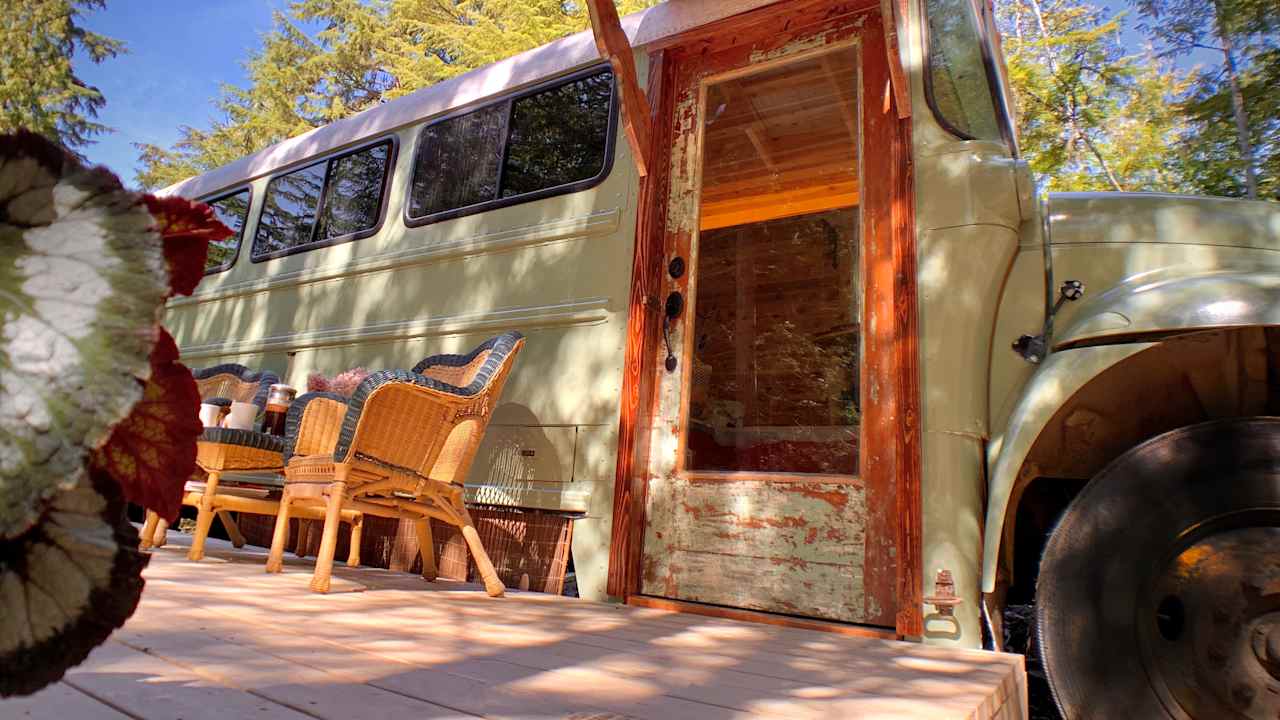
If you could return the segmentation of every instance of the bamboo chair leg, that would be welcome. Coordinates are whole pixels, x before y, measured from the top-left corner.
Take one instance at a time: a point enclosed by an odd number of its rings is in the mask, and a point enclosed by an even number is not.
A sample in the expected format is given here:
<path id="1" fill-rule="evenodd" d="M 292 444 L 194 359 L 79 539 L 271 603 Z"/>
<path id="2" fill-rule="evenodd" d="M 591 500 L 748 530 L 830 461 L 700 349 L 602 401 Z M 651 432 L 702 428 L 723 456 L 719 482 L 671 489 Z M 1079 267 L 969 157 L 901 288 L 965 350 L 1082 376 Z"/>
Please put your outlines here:
<path id="1" fill-rule="evenodd" d="M 229 511 L 225 510 L 217 510 L 216 514 L 227 532 L 234 548 L 241 548 L 247 543 L 238 526 L 236 519 L 232 517 Z"/>
<path id="2" fill-rule="evenodd" d="M 286 486 L 282 494 L 273 531 L 273 538 L 268 560 L 264 570 L 268 573 L 278 573 L 283 571 L 283 556 L 289 532 L 290 507 L 292 500 L 290 489 Z"/>
<path id="3" fill-rule="evenodd" d="M 347 484 L 343 481 L 336 481 L 329 486 L 325 517 L 320 546 L 317 556 L 315 569 L 310 587 L 314 592 L 325 593 L 329 591 L 338 530 L 341 522 L 341 511 Z"/>
<path id="4" fill-rule="evenodd" d="M 360 513 L 355 515 L 351 522 L 351 529 L 349 551 L 347 562 L 348 567 L 360 567 L 360 549 L 362 536 L 364 516 Z"/>
<path id="5" fill-rule="evenodd" d="M 298 535 L 295 544 L 294 551 L 295 557 L 304 558 L 307 556 L 313 528 L 313 522 L 310 520 L 298 519 Z"/>
<path id="6" fill-rule="evenodd" d="M 505 588 L 498 576 L 474 526 L 472 519 L 459 497 L 452 502 L 454 511 L 462 521 L 461 528 L 462 533 L 475 561 L 479 572 L 484 583 L 487 594 L 491 597 L 500 597 L 504 595 Z"/>
<path id="7" fill-rule="evenodd" d="M 158 520 L 153 539 L 153 545 L 157 548 L 164 547 L 167 542 L 167 531 L 169 527 L 169 522 L 163 518 L 158 518 Z"/>
<path id="8" fill-rule="evenodd" d="M 139 534 L 139 548 L 143 550 L 149 549 L 153 546 L 156 527 L 159 520 L 158 514 L 150 510 L 146 510 L 144 524 Z"/>
<path id="9" fill-rule="evenodd" d="M 213 504 L 221 474 L 216 471 L 209 471 L 205 488 L 201 496 L 196 527 L 188 557 L 192 561 L 198 561 L 203 559 L 205 542 L 215 514 Z"/>
<path id="10" fill-rule="evenodd" d="M 424 518 L 415 521 L 415 528 L 420 548 L 420 553 L 422 560 L 422 576 L 429 581 L 435 581 L 439 575 L 435 558 L 433 540 L 430 519 Z"/>

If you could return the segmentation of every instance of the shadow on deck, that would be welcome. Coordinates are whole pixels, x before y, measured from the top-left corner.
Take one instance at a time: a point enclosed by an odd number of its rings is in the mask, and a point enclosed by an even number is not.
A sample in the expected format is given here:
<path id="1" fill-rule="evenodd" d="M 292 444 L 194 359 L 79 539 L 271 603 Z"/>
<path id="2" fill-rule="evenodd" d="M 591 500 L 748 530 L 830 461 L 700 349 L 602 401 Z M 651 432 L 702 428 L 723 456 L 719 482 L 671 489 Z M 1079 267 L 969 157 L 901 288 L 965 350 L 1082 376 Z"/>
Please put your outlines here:
<path id="1" fill-rule="evenodd" d="M 0 718 L 86 718 L 443 718 L 474 717 L 674 720 L 755 716 L 845 718 L 1025 718 L 1026 686 L 1021 657 L 843 636 L 514 591 L 503 599 L 489 599 L 478 586 L 373 569 L 336 567 L 332 594 L 309 593 L 310 563 L 291 558 L 283 575 L 264 574 L 265 550 L 209 541 L 207 560 L 194 564 L 185 559 L 187 537 L 171 532 L 169 545 L 154 552 L 141 605 L 131 621 L 61 682 L 29 698 L 0 701 Z"/>

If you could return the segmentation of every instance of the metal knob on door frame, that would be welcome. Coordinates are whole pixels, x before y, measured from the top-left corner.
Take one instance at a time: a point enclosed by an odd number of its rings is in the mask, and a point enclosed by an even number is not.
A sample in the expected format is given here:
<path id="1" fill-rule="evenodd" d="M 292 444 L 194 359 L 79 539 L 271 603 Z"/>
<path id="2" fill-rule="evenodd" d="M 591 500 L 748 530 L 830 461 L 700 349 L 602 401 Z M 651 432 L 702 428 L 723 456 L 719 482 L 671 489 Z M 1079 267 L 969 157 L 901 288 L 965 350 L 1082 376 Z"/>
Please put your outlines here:
<path id="1" fill-rule="evenodd" d="M 667 296 L 664 310 L 663 333 L 667 354 L 664 365 L 668 372 L 674 372 L 678 364 L 677 359 L 673 353 L 670 338 L 670 329 L 672 322 L 681 315 L 684 305 L 683 295 L 677 291 L 673 291 Z"/>

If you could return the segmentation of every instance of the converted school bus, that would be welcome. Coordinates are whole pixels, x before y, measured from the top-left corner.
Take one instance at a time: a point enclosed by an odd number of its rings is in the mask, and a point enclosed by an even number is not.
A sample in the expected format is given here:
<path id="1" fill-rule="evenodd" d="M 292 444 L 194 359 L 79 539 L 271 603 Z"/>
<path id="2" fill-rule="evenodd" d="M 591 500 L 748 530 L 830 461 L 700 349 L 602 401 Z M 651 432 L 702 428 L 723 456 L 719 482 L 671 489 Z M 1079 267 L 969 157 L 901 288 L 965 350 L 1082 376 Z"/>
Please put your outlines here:
<path id="1" fill-rule="evenodd" d="M 1038 601 L 1041 652 L 1059 703 L 1068 716 L 1275 717 L 1280 689 L 1280 499 L 1274 422 L 1280 391 L 1280 212 L 1274 204 L 1156 195 L 1097 194 L 1038 197 L 1010 124 L 1010 102 L 990 7 L 963 0 L 675 0 L 597 29 L 613 63 L 603 61 L 591 33 L 581 33 L 370 109 L 166 189 L 211 202 L 239 234 L 212 251 L 209 273 L 194 296 L 170 301 L 167 319 L 190 366 L 232 362 L 275 371 L 296 387 L 313 371 L 411 366 L 428 353 L 464 350 L 508 328 L 529 336 L 468 481 L 468 500 L 480 508 L 519 508 L 526 523 L 565 522 L 582 596 L 975 647 L 1000 645 L 1006 608 Z M 958 606 L 948 601 L 940 570 L 953 577 Z"/>

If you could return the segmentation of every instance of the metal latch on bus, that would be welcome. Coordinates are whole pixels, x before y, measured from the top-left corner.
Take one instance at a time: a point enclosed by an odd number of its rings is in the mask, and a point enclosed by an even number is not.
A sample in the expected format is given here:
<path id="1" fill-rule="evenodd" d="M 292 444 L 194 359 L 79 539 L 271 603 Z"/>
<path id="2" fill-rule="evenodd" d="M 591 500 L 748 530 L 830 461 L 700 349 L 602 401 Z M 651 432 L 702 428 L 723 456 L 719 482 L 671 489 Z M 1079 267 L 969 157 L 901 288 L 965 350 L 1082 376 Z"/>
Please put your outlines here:
<path id="1" fill-rule="evenodd" d="M 1060 308 L 1067 302 L 1073 302 L 1083 297 L 1085 292 L 1084 284 L 1077 280 L 1067 280 L 1060 287 L 1058 299 L 1047 315 L 1042 333 L 1034 336 L 1025 334 L 1019 337 L 1012 345 L 1012 349 L 1031 364 L 1039 364 L 1047 355 L 1049 343 L 1052 336 L 1053 320 Z"/>

